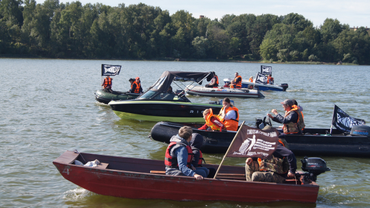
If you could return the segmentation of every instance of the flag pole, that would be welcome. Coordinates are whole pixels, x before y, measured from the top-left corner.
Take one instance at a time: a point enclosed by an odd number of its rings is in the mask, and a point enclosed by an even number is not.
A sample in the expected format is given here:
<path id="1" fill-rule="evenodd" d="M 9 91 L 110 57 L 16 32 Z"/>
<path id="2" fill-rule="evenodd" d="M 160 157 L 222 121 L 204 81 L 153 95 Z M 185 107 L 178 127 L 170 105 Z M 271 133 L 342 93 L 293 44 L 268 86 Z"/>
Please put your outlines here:
<path id="1" fill-rule="evenodd" d="M 229 151 L 231 146 L 232 146 L 240 131 L 244 125 L 245 121 L 243 121 L 234 137 L 227 150 L 221 162 L 220 161 L 220 165 L 219 165 L 217 170 L 214 176 L 214 179 L 216 179 L 218 173 L 225 159 L 227 154 L 228 154 Z"/>
<path id="2" fill-rule="evenodd" d="M 333 124 L 335 113 L 335 106 L 337 105 L 334 105 L 333 113 L 331 125 L 330 130 L 330 135 L 332 135 Z"/>

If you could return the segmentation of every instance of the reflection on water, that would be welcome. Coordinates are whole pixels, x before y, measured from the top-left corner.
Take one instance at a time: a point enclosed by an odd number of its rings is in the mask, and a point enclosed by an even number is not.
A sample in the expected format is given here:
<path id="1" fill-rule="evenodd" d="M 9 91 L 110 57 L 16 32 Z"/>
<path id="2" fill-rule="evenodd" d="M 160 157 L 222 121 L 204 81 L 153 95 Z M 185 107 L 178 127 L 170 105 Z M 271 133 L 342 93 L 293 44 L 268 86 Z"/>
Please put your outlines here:
<path id="1" fill-rule="evenodd" d="M 116 116 L 109 106 L 97 104 L 94 98 L 94 92 L 101 86 L 100 67 L 107 60 L 64 60 L 42 59 L 1 59 L 0 82 L 5 86 L 0 101 L 0 114 L 3 118 L 0 122 L 0 168 L 3 172 L 0 176 L 1 192 L 0 207 L 150 207 L 316 207 L 367 207 L 369 203 L 370 163 L 367 158 L 342 158 L 322 157 L 332 170 L 317 176 L 320 189 L 317 204 L 285 203 L 280 202 L 263 204 L 257 203 L 213 202 L 180 202 L 157 200 L 135 200 L 97 195 L 80 188 L 63 178 L 52 164 L 52 161 L 65 151 L 77 149 L 81 152 L 86 152 L 109 155 L 163 160 L 167 145 L 148 138 L 154 122 L 147 122 L 121 119 Z M 307 127 L 330 128 L 334 103 L 351 116 L 369 121 L 370 113 L 368 109 L 370 85 L 365 80 L 369 80 L 370 66 L 289 65 L 271 63 L 276 84 L 289 83 L 288 92 L 264 92 L 265 99 L 248 99 L 234 98 L 234 104 L 240 109 L 240 121 L 246 121 L 247 125 L 253 126 L 256 118 L 265 116 L 273 107 L 282 113 L 283 109 L 280 102 L 288 98 L 295 98 L 303 108 Z M 164 70 L 183 71 L 215 71 L 220 79 L 232 77 L 237 70 L 244 78 L 254 76 L 260 69 L 261 64 L 247 63 L 177 62 L 143 61 L 112 61 L 108 64 L 123 65 L 122 74 L 113 78 L 113 90 L 125 91 L 131 88 L 127 78 L 140 76 L 143 88 L 147 88 L 158 79 Z M 223 154 L 204 154 L 207 163 L 220 164 Z M 207 103 L 221 98 L 190 96 L 190 101 L 197 103 Z M 234 159 L 226 158 L 224 165 L 244 165 L 244 159 Z M 11 74 L 11 69 L 16 69 L 17 74 Z"/>

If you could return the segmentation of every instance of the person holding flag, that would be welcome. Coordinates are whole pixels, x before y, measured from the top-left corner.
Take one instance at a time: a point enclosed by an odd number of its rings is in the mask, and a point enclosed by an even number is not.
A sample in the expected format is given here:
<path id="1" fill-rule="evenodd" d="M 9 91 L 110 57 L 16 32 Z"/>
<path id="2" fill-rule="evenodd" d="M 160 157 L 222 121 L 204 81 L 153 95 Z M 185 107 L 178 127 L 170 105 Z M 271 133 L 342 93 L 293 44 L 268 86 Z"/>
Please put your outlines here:
<path id="1" fill-rule="evenodd" d="M 251 181 L 270 182 L 283 183 L 286 178 L 294 178 L 297 167 L 296 163 L 296 159 L 294 153 L 290 150 L 284 147 L 283 143 L 279 141 L 279 142 L 273 154 L 264 159 L 260 158 L 254 158 L 250 157 L 246 159 L 245 169 L 246 173 L 246 180 Z"/>
<path id="2" fill-rule="evenodd" d="M 285 147 L 278 137 L 278 132 L 272 129 L 268 130 L 263 130 L 246 126 L 243 122 L 231 143 L 221 162 L 218 169 L 215 174 L 214 178 L 216 179 L 222 163 L 226 157 L 239 157 L 246 158 L 245 171 L 245 176 L 247 181 L 252 181 L 271 182 L 282 183 L 288 177 L 294 177 L 297 168 L 295 156 L 293 152 Z"/>

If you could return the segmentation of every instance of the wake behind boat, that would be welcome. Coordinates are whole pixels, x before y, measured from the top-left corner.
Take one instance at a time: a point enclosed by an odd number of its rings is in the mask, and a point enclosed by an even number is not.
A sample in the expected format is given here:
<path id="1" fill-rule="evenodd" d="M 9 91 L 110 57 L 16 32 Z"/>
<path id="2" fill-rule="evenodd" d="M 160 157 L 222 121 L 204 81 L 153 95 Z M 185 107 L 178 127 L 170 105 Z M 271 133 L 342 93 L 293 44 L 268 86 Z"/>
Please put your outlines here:
<path id="1" fill-rule="evenodd" d="M 192 95 L 206 96 L 215 97 L 229 97 L 250 98 L 264 98 L 264 96 L 259 90 L 243 88 L 239 89 L 235 88 L 228 88 L 220 87 L 210 88 L 202 86 L 187 86 L 185 90 L 187 94 Z"/>
<path id="2" fill-rule="evenodd" d="M 218 113 L 222 107 L 221 105 L 193 103 L 185 96 L 184 88 L 185 88 L 184 82 L 195 82 L 199 83 L 204 79 L 211 79 L 210 74 L 213 74 L 210 72 L 191 72 L 169 71 L 165 71 L 157 81 L 142 95 L 134 100 L 120 101 L 112 101 L 108 103 L 117 116 L 124 119 L 132 119 L 150 121 L 171 121 L 176 122 L 199 123 L 205 122 L 202 114 L 205 109 L 212 108 L 214 113 Z"/>
<path id="3" fill-rule="evenodd" d="M 220 170 L 216 178 L 206 178 L 203 180 L 195 180 L 193 177 L 165 175 L 163 173 L 165 168 L 163 160 L 153 160 L 113 156 L 85 153 L 81 153 L 77 151 L 66 151 L 52 162 L 63 177 L 73 183 L 92 192 L 103 195 L 136 199 L 155 199 L 185 201 L 229 201 L 252 202 L 263 202 L 292 201 L 310 203 L 315 203 L 318 195 L 319 187 L 316 183 L 302 185 L 299 180 L 288 180 L 284 183 L 256 182 L 250 182 L 245 180 L 245 167 L 229 166 L 223 165 Z M 327 170 L 325 161 L 314 158 L 313 159 L 307 158 L 302 165 L 302 169 L 307 170 L 307 175 L 311 175 L 315 176 Z M 218 165 L 204 164 L 205 167 L 218 169 Z M 88 164 L 96 164 L 91 166 Z"/>

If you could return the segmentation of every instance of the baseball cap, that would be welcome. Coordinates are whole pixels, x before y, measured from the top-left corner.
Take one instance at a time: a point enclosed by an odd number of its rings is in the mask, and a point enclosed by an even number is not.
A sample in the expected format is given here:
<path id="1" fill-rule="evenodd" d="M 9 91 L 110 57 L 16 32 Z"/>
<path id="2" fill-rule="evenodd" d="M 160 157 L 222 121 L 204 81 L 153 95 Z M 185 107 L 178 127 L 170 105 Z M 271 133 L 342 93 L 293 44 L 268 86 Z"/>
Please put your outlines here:
<path id="1" fill-rule="evenodd" d="M 287 99 L 282 102 L 280 103 L 282 104 L 290 106 L 293 106 L 293 101 L 289 99 Z"/>

